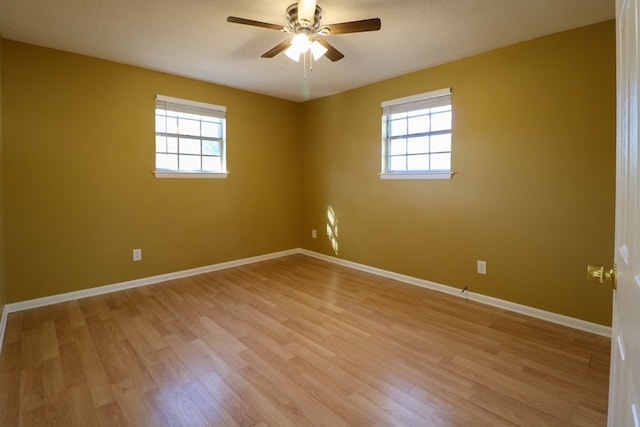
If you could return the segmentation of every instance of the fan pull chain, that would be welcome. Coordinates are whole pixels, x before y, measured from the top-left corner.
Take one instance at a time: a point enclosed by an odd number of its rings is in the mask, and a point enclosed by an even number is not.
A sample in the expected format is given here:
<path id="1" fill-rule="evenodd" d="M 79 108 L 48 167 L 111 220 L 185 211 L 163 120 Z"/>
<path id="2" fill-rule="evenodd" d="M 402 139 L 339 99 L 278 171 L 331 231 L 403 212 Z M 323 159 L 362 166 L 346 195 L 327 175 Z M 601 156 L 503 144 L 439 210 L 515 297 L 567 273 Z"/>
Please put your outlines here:
<path id="1" fill-rule="evenodd" d="M 306 80 L 307 78 L 307 60 L 308 62 L 308 68 L 309 72 L 313 72 L 313 56 L 309 51 L 305 51 L 303 54 L 303 79 Z"/>
<path id="2" fill-rule="evenodd" d="M 312 54 L 308 51 L 301 53 L 303 61 L 303 80 L 307 80 L 308 75 L 307 71 L 311 72 L 313 71 L 313 67 L 314 59 Z"/>

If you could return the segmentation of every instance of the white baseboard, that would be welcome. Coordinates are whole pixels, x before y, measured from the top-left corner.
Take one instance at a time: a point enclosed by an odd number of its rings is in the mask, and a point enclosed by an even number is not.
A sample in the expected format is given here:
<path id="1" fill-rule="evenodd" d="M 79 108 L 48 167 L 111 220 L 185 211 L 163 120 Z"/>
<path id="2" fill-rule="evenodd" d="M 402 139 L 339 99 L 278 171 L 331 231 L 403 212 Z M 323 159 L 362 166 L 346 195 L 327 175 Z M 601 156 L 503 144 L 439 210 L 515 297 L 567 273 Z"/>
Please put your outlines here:
<path id="1" fill-rule="evenodd" d="M 4 339 L 8 314 L 24 310 L 80 299 L 119 291 L 206 273 L 278 258 L 295 254 L 302 254 L 336 264 L 421 287 L 449 294 L 455 296 L 465 298 L 460 289 L 445 285 L 373 267 L 303 249 L 298 248 L 195 268 L 186 270 L 97 287 L 8 304 L 4 306 L 0 323 L 0 353 Z M 475 293 L 468 293 L 467 297 L 471 300 L 576 329 L 607 337 L 611 337 L 611 328 L 590 322 L 522 305 Z"/>
<path id="2" fill-rule="evenodd" d="M 5 334 L 7 324 L 8 312 L 6 306 L 3 306 L 2 311 L 0 323 L 0 355 L 2 351 Z"/>
<path id="3" fill-rule="evenodd" d="M 299 253 L 329 262 L 392 279 L 409 284 L 445 293 L 462 298 L 467 298 L 471 300 L 528 316 L 606 337 L 611 337 L 611 328 L 606 326 L 534 308 L 476 293 L 467 292 L 467 295 L 462 294 L 460 289 L 449 286 L 369 266 L 303 249 Z"/>
<path id="4" fill-rule="evenodd" d="M 277 258 L 300 253 L 300 249 L 295 249 L 262 255 L 226 262 L 170 273 L 113 284 L 60 294 L 14 303 L 5 305 L 4 313 L 10 313 L 74 300 L 75 300 L 154 284 L 167 281 L 211 272 Z"/>

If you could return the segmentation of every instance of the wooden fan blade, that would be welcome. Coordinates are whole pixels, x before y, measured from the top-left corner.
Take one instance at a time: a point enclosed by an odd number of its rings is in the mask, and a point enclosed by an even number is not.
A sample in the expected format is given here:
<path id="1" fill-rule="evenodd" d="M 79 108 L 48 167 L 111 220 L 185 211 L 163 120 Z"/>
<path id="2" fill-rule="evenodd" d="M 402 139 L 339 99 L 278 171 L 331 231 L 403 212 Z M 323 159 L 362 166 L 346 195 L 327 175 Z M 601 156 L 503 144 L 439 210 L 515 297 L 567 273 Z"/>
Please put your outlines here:
<path id="1" fill-rule="evenodd" d="M 326 48 L 328 50 L 325 54 L 325 56 L 333 62 L 335 62 L 343 58 L 345 56 L 344 55 L 330 44 L 324 40 L 320 38 L 315 38 L 314 41 L 316 41 Z"/>
<path id="2" fill-rule="evenodd" d="M 376 31 L 381 29 L 381 20 L 378 18 L 372 18 L 363 20 L 340 23 L 327 25 L 329 32 L 327 35 L 331 35 L 351 33 L 371 31 Z"/>
<path id="3" fill-rule="evenodd" d="M 264 28 L 282 31 L 284 27 L 280 25 L 272 24 L 243 18 L 232 16 L 227 17 L 227 22 L 241 24 L 254 26 Z"/>
<path id="4" fill-rule="evenodd" d="M 275 56 L 290 47 L 292 43 L 292 38 L 291 40 L 290 38 L 286 40 L 275 46 L 275 47 L 261 55 L 261 57 L 266 58 L 271 58 Z"/>

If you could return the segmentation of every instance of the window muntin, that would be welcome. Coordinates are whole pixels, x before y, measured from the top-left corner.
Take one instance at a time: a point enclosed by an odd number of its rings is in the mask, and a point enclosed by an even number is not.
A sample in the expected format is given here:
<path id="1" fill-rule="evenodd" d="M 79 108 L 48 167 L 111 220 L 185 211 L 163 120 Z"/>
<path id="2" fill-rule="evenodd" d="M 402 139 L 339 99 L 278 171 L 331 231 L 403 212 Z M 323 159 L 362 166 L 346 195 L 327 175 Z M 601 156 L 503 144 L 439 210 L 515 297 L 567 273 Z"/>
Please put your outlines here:
<path id="1" fill-rule="evenodd" d="M 225 142 L 226 130 L 226 107 L 157 95 L 155 113 L 156 155 L 156 173 L 201 174 L 226 174 Z"/>
<path id="2" fill-rule="evenodd" d="M 397 175 L 445 173 L 451 173 L 452 133 L 452 109 L 450 88 L 385 102 L 382 103 L 382 136 L 383 142 L 382 175 L 393 174 Z"/>

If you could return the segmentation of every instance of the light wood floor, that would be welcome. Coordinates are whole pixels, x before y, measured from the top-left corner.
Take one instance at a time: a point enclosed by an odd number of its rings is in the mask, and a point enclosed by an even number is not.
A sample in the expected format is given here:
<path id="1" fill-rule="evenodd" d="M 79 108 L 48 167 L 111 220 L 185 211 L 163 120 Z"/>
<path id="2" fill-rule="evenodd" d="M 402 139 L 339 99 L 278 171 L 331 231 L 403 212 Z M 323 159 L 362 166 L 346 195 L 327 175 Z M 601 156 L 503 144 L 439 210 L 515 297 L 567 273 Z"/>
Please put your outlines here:
<path id="1" fill-rule="evenodd" d="M 0 426 L 58 425 L 63 426 L 165 426 L 368 426 L 373 425 L 454 426 L 605 426 L 606 420 L 610 340 L 603 338 L 305 257 L 298 255 L 161 284 L 10 314 L 0 365 Z"/>

